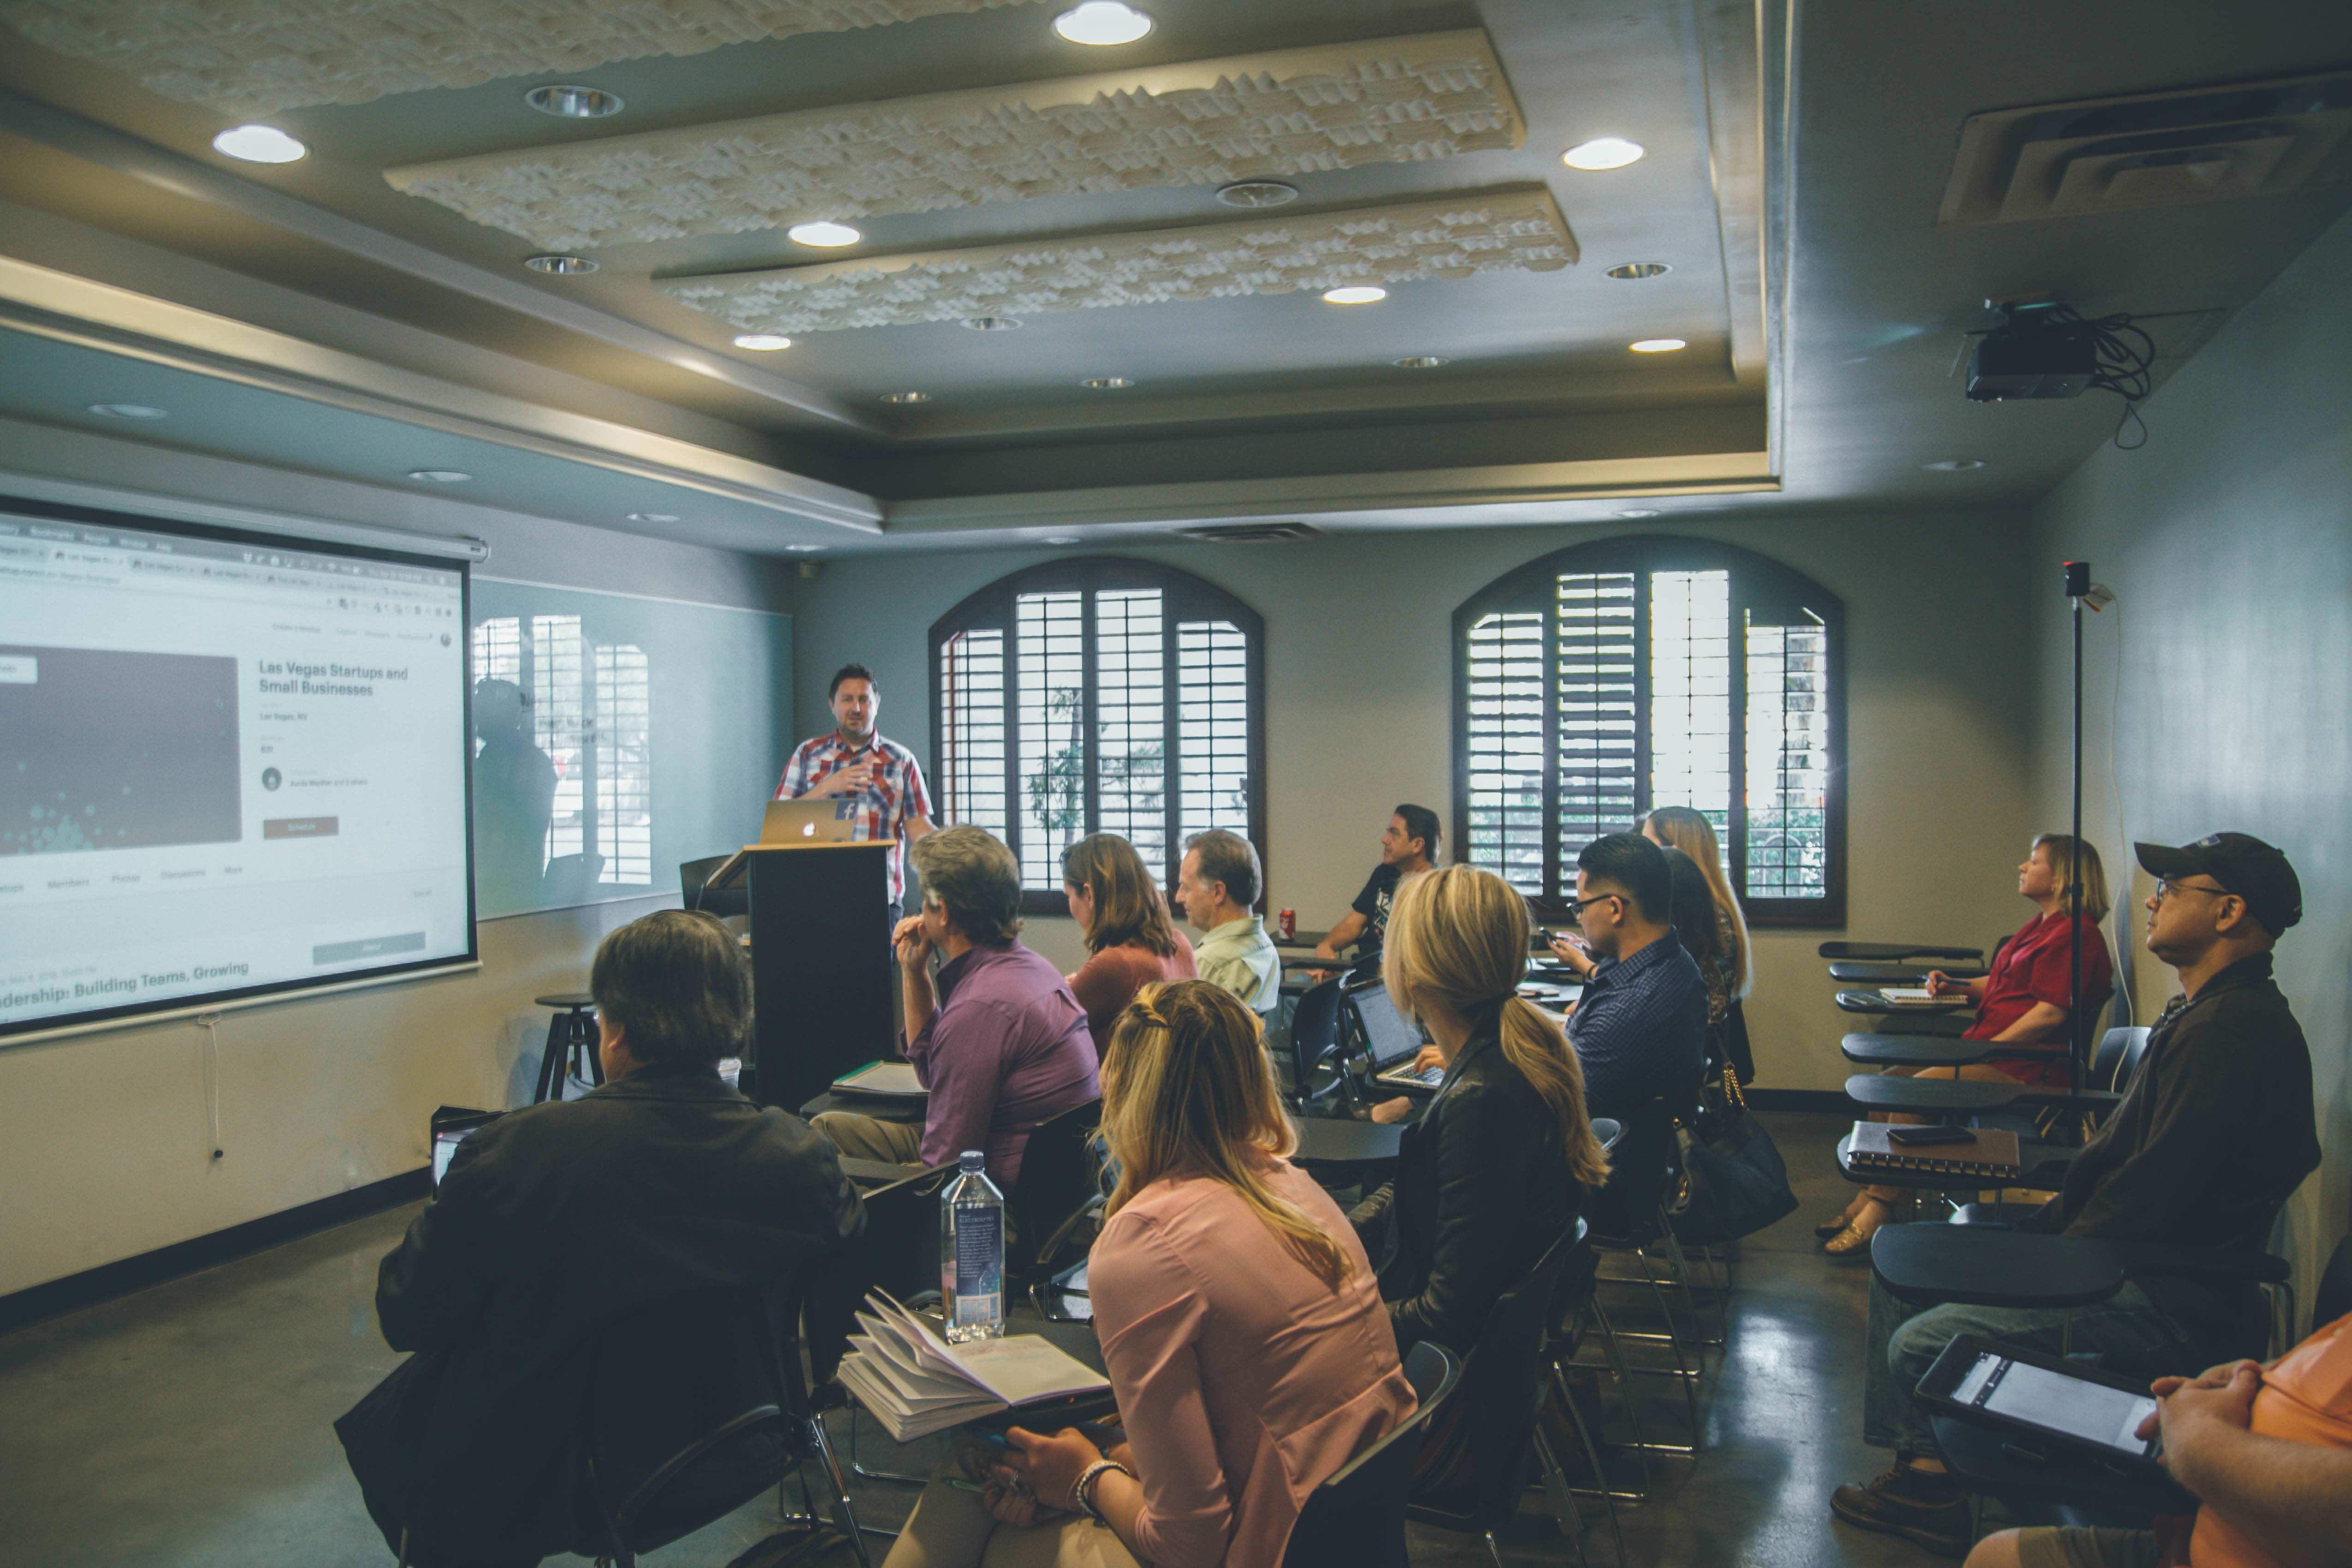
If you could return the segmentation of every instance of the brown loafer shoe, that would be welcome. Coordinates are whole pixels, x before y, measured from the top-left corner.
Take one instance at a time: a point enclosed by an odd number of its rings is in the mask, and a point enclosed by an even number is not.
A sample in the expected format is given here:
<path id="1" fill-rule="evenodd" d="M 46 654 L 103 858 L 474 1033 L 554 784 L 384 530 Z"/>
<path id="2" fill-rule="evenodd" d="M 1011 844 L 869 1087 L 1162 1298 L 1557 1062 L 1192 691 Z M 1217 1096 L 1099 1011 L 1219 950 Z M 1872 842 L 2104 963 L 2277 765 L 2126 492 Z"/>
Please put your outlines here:
<path id="1" fill-rule="evenodd" d="M 1898 1536 L 1939 1555 L 1955 1559 L 1965 1558 L 1973 1544 L 1975 1530 L 1967 1497 L 1943 1474 L 1917 1470 L 1900 1463 L 1865 1487 L 1842 1486 L 1832 1495 L 1832 1508 L 1837 1518 L 1861 1528 Z"/>

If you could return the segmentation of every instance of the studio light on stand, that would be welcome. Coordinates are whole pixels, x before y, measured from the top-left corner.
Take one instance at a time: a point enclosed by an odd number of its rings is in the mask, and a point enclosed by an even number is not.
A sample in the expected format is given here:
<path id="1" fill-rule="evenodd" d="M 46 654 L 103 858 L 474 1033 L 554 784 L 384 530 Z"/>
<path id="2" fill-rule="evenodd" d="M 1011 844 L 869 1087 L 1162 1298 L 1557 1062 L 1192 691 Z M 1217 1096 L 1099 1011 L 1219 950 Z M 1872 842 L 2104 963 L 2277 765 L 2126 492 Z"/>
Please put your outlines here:
<path id="1" fill-rule="evenodd" d="M 2073 632 L 2071 783 L 2072 796 L 2068 883 L 2070 925 L 2069 1042 L 2072 1080 L 2078 1092 L 2090 1084 L 2090 1020 L 2083 1009 L 2081 914 L 2082 910 L 2084 610 L 2086 604 L 2095 613 L 2116 601 L 2112 590 L 2092 581 L 2088 561 L 2063 562 L 2064 592 L 2069 601 Z"/>

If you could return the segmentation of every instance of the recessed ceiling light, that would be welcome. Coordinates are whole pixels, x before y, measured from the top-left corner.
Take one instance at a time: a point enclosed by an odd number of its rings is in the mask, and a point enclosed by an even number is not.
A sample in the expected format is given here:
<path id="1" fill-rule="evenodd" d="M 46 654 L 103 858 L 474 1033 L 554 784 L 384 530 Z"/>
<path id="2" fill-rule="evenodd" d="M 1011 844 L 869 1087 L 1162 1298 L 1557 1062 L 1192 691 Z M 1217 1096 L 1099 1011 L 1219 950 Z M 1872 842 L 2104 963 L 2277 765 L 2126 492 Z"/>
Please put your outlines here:
<path id="1" fill-rule="evenodd" d="M 983 316 L 963 319 L 961 323 L 965 329 L 983 332 L 1018 329 L 1024 324 L 1020 319 L 997 316 Z"/>
<path id="2" fill-rule="evenodd" d="M 589 119 L 607 117 L 620 112 L 625 106 L 624 100 L 616 95 L 596 88 L 579 85 L 545 85 L 530 89 L 525 95 L 525 102 L 534 110 L 556 117 Z"/>
<path id="3" fill-rule="evenodd" d="M 778 334 L 751 332 L 736 335 L 732 340 L 733 345 L 742 349 L 759 351 L 772 351 L 783 350 L 792 346 L 793 340 L 790 337 Z"/>
<path id="4" fill-rule="evenodd" d="M 1563 162 L 1573 168 L 1588 171 L 1607 171 L 1626 166 L 1643 158 L 1646 150 L 1639 144 L 1618 137 L 1602 137 L 1579 144 L 1562 154 Z"/>
<path id="5" fill-rule="evenodd" d="M 1129 378 L 1115 376 L 1103 376 L 1085 379 L 1080 384 L 1087 389 L 1098 391 L 1123 390 L 1132 387 L 1135 383 Z"/>
<path id="6" fill-rule="evenodd" d="M 931 394 L 919 391 L 903 391 L 881 395 L 880 401 L 894 404 L 913 404 L 930 401 Z"/>
<path id="7" fill-rule="evenodd" d="M 1042 542 L 1049 546 L 1063 547 L 1075 546 L 1084 542 L 1076 536 L 1052 536 L 1045 538 Z"/>
<path id="8" fill-rule="evenodd" d="M 465 472 L 447 469 L 428 469 L 411 470 L 407 476 L 411 479 L 421 482 L 441 484 L 453 484 L 471 481 L 473 476 Z"/>
<path id="9" fill-rule="evenodd" d="M 1403 357 L 1393 361 L 1392 364 L 1398 368 L 1417 369 L 1433 369 L 1450 362 L 1446 357 L 1427 355 Z"/>
<path id="10" fill-rule="evenodd" d="M 150 405 L 128 402 L 104 402 L 89 405 L 89 412 L 106 417 L 133 420 L 159 420 L 168 417 L 168 411 Z"/>
<path id="11" fill-rule="evenodd" d="M 1981 468 L 1987 465 L 1986 460 L 1972 458 L 1953 458 L 1930 462 L 1923 466 L 1927 470 L 1944 472 L 1962 472 Z"/>
<path id="12" fill-rule="evenodd" d="M 1150 33 L 1153 24 L 1151 17 L 1116 0 L 1088 0 L 1056 17 L 1053 29 L 1066 41 L 1093 46 L 1110 46 L 1132 42 Z"/>
<path id="13" fill-rule="evenodd" d="M 862 237 L 860 231 L 849 225 L 827 220 L 817 220 L 793 225 L 787 229 L 787 235 L 796 243 L 813 247 L 828 248 L 856 245 Z"/>
<path id="14" fill-rule="evenodd" d="M 577 276 L 597 271 L 600 264 L 593 259 L 578 256 L 549 254 L 527 257 L 523 264 L 529 269 L 540 273 L 559 276 Z"/>
<path id="15" fill-rule="evenodd" d="M 306 156 L 308 149 L 302 141 L 274 127 L 249 123 L 225 130 L 215 135 L 212 143 L 215 150 L 226 156 L 247 162 L 275 164 L 297 162 Z"/>
<path id="16" fill-rule="evenodd" d="M 783 548 L 789 552 L 804 554 L 821 552 L 825 547 L 822 545 L 813 544 L 788 544 Z"/>
<path id="17" fill-rule="evenodd" d="M 1674 338 L 1660 338 L 1638 340 L 1629 345 L 1631 350 L 1639 353 L 1663 353 L 1681 350 L 1687 346 L 1685 340 Z"/>
<path id="18" fill-rule="evenodd" d="M 1626 280 L 1641 280 L 1663 276 L 1673 270 L 1668 264 L 1654 262 L 1628 263 L 1607 269 L 1605 276 L 1612 278 Z"/>
<path id="19" fill-rule="evenodd" d="M 1376 286 L 1364 285 L 1360 286 L 1345 286 L 1327 290 L 1321 297 L 1325 302 L 1339 305 L 1355 305 L 1380 301 L 1386 298 L 1386 289 Z"/>
<path id="20" fill-rule="evenodd" d="M 672 524 L 680 520 L 678 515 L 653 512 L 633 512 L 626 515 L 626 520 L 645 524 Z"/>
<path id="21" fill-rule="evenodd" d="M 1621 518 L 1636 519 L 1654 517 L 1661 515 L 1657 508 L 1635 508 L 1618 509 L 1613 515 Z"/>
<path id="22" fill-rule="evenodd" d="M 1222 187 L 1214 193 L 1221 204 L 1240 208 L 1266 208 L 1285 204 L 1297 199 L 1298 193 L 1295 187 L 1282 182 L 1259 180 L 1237 182 Z"/>

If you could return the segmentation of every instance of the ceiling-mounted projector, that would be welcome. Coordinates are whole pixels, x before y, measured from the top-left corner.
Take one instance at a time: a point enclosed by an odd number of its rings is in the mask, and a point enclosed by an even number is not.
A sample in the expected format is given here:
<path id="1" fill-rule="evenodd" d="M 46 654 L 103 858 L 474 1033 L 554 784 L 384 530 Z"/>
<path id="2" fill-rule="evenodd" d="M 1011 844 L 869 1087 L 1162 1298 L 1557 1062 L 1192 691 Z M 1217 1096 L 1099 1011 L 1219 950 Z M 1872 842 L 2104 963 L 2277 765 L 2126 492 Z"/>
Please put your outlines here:
<path id="1" fill-rule="evenodd" d="M 1979 402 L 2077 397 L 2091 387 L 2098 371 L 2098 328 L 2053 300 L 2031 303 L 2004 302 L 1994 305 L 2005 317 L 2004 324 L 1980 337 L 1969 355 L 1966 389 L 1968 399 Z"/>

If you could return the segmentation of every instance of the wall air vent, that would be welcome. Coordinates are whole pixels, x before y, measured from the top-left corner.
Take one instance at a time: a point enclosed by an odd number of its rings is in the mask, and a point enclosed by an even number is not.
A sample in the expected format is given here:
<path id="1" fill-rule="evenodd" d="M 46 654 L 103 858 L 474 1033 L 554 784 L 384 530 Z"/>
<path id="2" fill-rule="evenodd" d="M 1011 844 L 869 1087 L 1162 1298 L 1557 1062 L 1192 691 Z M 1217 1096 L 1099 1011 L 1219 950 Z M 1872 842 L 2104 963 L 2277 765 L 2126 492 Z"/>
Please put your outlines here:
<path id="1" fill-rule="evenodd" d="M 1955 167 L 1938 214 L 1940 225 L 1967 225 L 2282 193 L 2352 179 L 2352 71 L 1988 112 L 1964 120 Z"/>
<path id="2" fill-rule="evenodd" d="M 1235 543 L 1265 543 L 1322 537 L 1326 531 L 1302 521 L 1283 521 L 1259 524 L 1213 525 L 1184 528 L 1174 530 L 1179 537 L 1201 541 Z"/>

